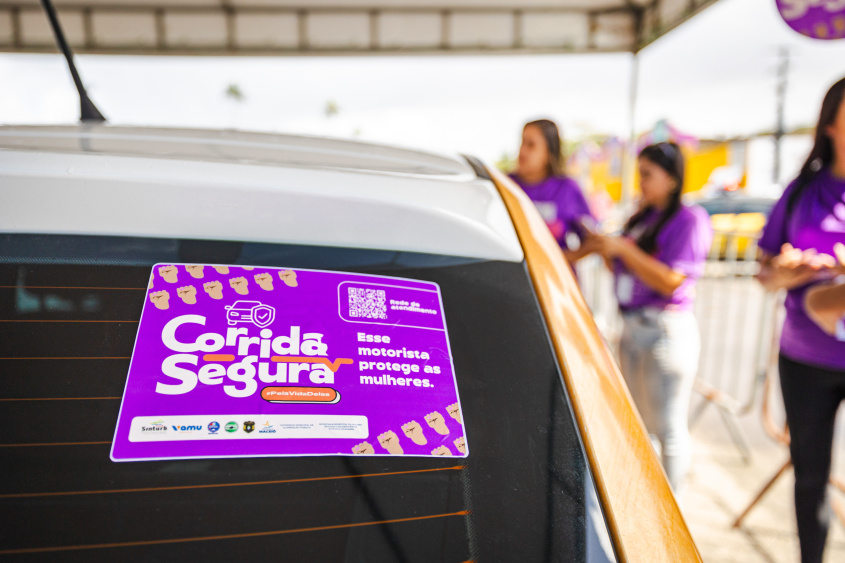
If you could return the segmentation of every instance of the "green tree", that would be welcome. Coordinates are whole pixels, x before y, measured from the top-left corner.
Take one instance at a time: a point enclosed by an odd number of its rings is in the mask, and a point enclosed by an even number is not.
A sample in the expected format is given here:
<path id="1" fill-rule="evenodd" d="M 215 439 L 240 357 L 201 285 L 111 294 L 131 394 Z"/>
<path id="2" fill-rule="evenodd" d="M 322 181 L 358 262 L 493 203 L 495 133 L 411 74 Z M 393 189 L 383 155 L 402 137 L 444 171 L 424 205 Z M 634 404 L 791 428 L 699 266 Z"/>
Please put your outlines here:
<path id="1" fill-rule="evenodd" d="M 336 101 L 332 100 L 328 100 L 325 105 L 324 113 L 327 118 L 335 117 L 341 111 Z"/>
<path id="2" fill-rule="evenodd" d="M 510 172 L 514 170 L 517 164 L 516 155 L 507 151 L 502 153 L 500 157 L 495 161 L 494 166 L 500 170 L 504 172 Z"/>
<path id="3" fill-rule="evenodd" d="M 230 83 L 227 87 L 224 92 L 226 98 L 236 103 L 241 103 L 245 100 L 245 96 L 239 86 L 235 83 Z"/>

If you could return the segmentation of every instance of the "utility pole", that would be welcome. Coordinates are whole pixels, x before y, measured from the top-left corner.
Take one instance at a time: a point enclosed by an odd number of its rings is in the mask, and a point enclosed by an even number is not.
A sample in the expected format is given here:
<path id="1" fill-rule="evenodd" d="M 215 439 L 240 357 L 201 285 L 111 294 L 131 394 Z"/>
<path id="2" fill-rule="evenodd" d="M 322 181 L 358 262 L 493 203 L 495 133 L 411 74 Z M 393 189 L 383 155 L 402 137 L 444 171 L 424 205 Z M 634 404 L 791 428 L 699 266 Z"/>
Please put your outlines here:
<path id="1" fill-rule="evenodd" d="M 786 46 L 781 46 L 779 50 L 779 62 L 777 72 L 776 97 L 777 110 L 776 121 L 776 128 L 774 136 L 774 152 L 773 183 L 779 183 L 781 174 L 781 139 L 785 132 L 784 117 L 785 98 L 788 82 L 789 60 L 789 48 Z"/>

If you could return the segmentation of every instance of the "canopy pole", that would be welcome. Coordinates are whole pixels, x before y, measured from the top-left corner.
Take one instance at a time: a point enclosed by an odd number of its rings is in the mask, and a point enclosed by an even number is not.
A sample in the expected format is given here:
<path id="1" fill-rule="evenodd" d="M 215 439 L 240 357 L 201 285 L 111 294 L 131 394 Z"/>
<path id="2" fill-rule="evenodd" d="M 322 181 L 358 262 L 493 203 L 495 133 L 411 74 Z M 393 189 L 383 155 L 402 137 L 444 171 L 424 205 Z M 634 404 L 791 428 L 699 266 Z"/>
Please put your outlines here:
<path id="1" fill-rule="evenodd" d="M 636 112 L 638 89 L 639 67 L 639 53 L 635 51 L 632 55 L 632 60 L 629 81 L 629 132 L 627 141 L 624 146 L 622 159 L 623 167 L 622 187 L 620 201 L 623 206 L 627 206 L 633 198 L 635 173 L 636 151 Z"/>

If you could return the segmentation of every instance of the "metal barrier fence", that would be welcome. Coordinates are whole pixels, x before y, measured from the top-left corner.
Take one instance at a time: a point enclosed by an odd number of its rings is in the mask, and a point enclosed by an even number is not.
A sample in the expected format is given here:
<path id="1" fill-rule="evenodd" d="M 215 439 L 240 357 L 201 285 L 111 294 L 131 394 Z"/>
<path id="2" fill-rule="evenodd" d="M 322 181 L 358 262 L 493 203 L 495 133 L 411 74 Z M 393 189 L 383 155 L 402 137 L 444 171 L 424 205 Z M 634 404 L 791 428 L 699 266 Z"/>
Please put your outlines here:
<path id="1" fill-rule="evenodd" d="M 740 232 L 716 231 L 704 275 L 698 282 L 695 311 L 701 335 L 701 357 L 694 389 L 697 393 L 690 416 L 690 427 L 694 425 L 708 406 L 716 408 L 732 440 L 736 445 L 744 461 L 750 461 L 751 451 L 741 430 L 740 417 L 751 413 L 759 406 L 764 430 L 774 440 L 786 448 L 789 440 L 777 377 L 777 361 L 779 328 L 782 324 L 784 291 L 778 294 L 766 293 L 753 277 L 760 269 L 756 261 L 758 236 Z M 582 291 L 601 331 L 614 350 L 621 330 L 621 320 L 613 289 L 613 279 L 600 258 L 591 255 L 578 263 L 577 270 Z M 845 527 L 845 460 L 834 454 L 830 501 L 841 524 Z M 777 481 L 792 465 L 788 459 L 768 479 L 732 523 L 737 528 Z M 838 416 L 834 441 L 834 452 L 845 452 L 845 416 Z"/>
<path id="2" fill-rule="evenodd" d="M 777 338 L 776 330 L 782 310 L 780 296 L 765 292 L 754 277 L 759 267 L 756 261 L 758 235 L 741 232 L 718 231 L 714 233 L 714 239 L 703 277 L 698 281 L 695 311 L 701 335 L 701 356 L 695 389 L 700 398 L 694 405 L 689 424 L 694 425 L 709 405 L 716 407 L 731 437 L 745 460 L 749 460 L 750 452 L 736 419 L 752 411 L 760 398 L 764 381 L 771 368 L 776 366 Z M 577 270 L 583 294 L 594 315 L 599 328 L 614 350 L 621 330 L 621 321 L 613 288 L 613 279 L 600 258 L 591 255 L 578 263 Z"/>

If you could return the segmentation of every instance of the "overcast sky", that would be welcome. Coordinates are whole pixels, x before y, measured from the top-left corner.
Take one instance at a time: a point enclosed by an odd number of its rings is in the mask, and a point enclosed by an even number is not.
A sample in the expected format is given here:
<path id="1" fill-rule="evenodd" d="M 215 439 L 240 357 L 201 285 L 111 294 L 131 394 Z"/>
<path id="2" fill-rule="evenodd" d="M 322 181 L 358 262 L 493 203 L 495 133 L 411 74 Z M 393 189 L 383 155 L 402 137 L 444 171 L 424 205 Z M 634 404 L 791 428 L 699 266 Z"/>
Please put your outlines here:
<path id="1" fill-rule="evenodd" d="M 591 133 L 626 135 L 630 126 L 628 96 L 633 57 L 629 53 L 605 55 L 338 57 L 217 58 L 77 56 L 78 65 L 92 98 L 111 122 L 118 124 L 229 128 L 351 137 L 442 151 L 470 153 L 491 161 L 516 149 L 522 122 L 537 117 L 550 117 L 562 124 L 565 136 L 575 139 Z M 786 112 L 788 127 L 814 124 L 824 91 L 845 73 L 845 41 L 812 41 L 793 32 L 778 17 L 774 0 L 721 0 L 640 53 L 636 127 L 641 132 L 663 117 L 685 132 L 705 138 L 744 135 L 773 128 L 775 120 L 775 75 L 779 46 L 789 46 L 792 57 Z M 78 117 L 78 100 L 61 56 L 0 54 L 0 123 L 73 123 Z M 238 84 L 246 99 L 235 104 L 223 95 L 229 84 Z M 340 113 L 328 119 L 325 114 L 326 102 L 335 101 Z"/>

